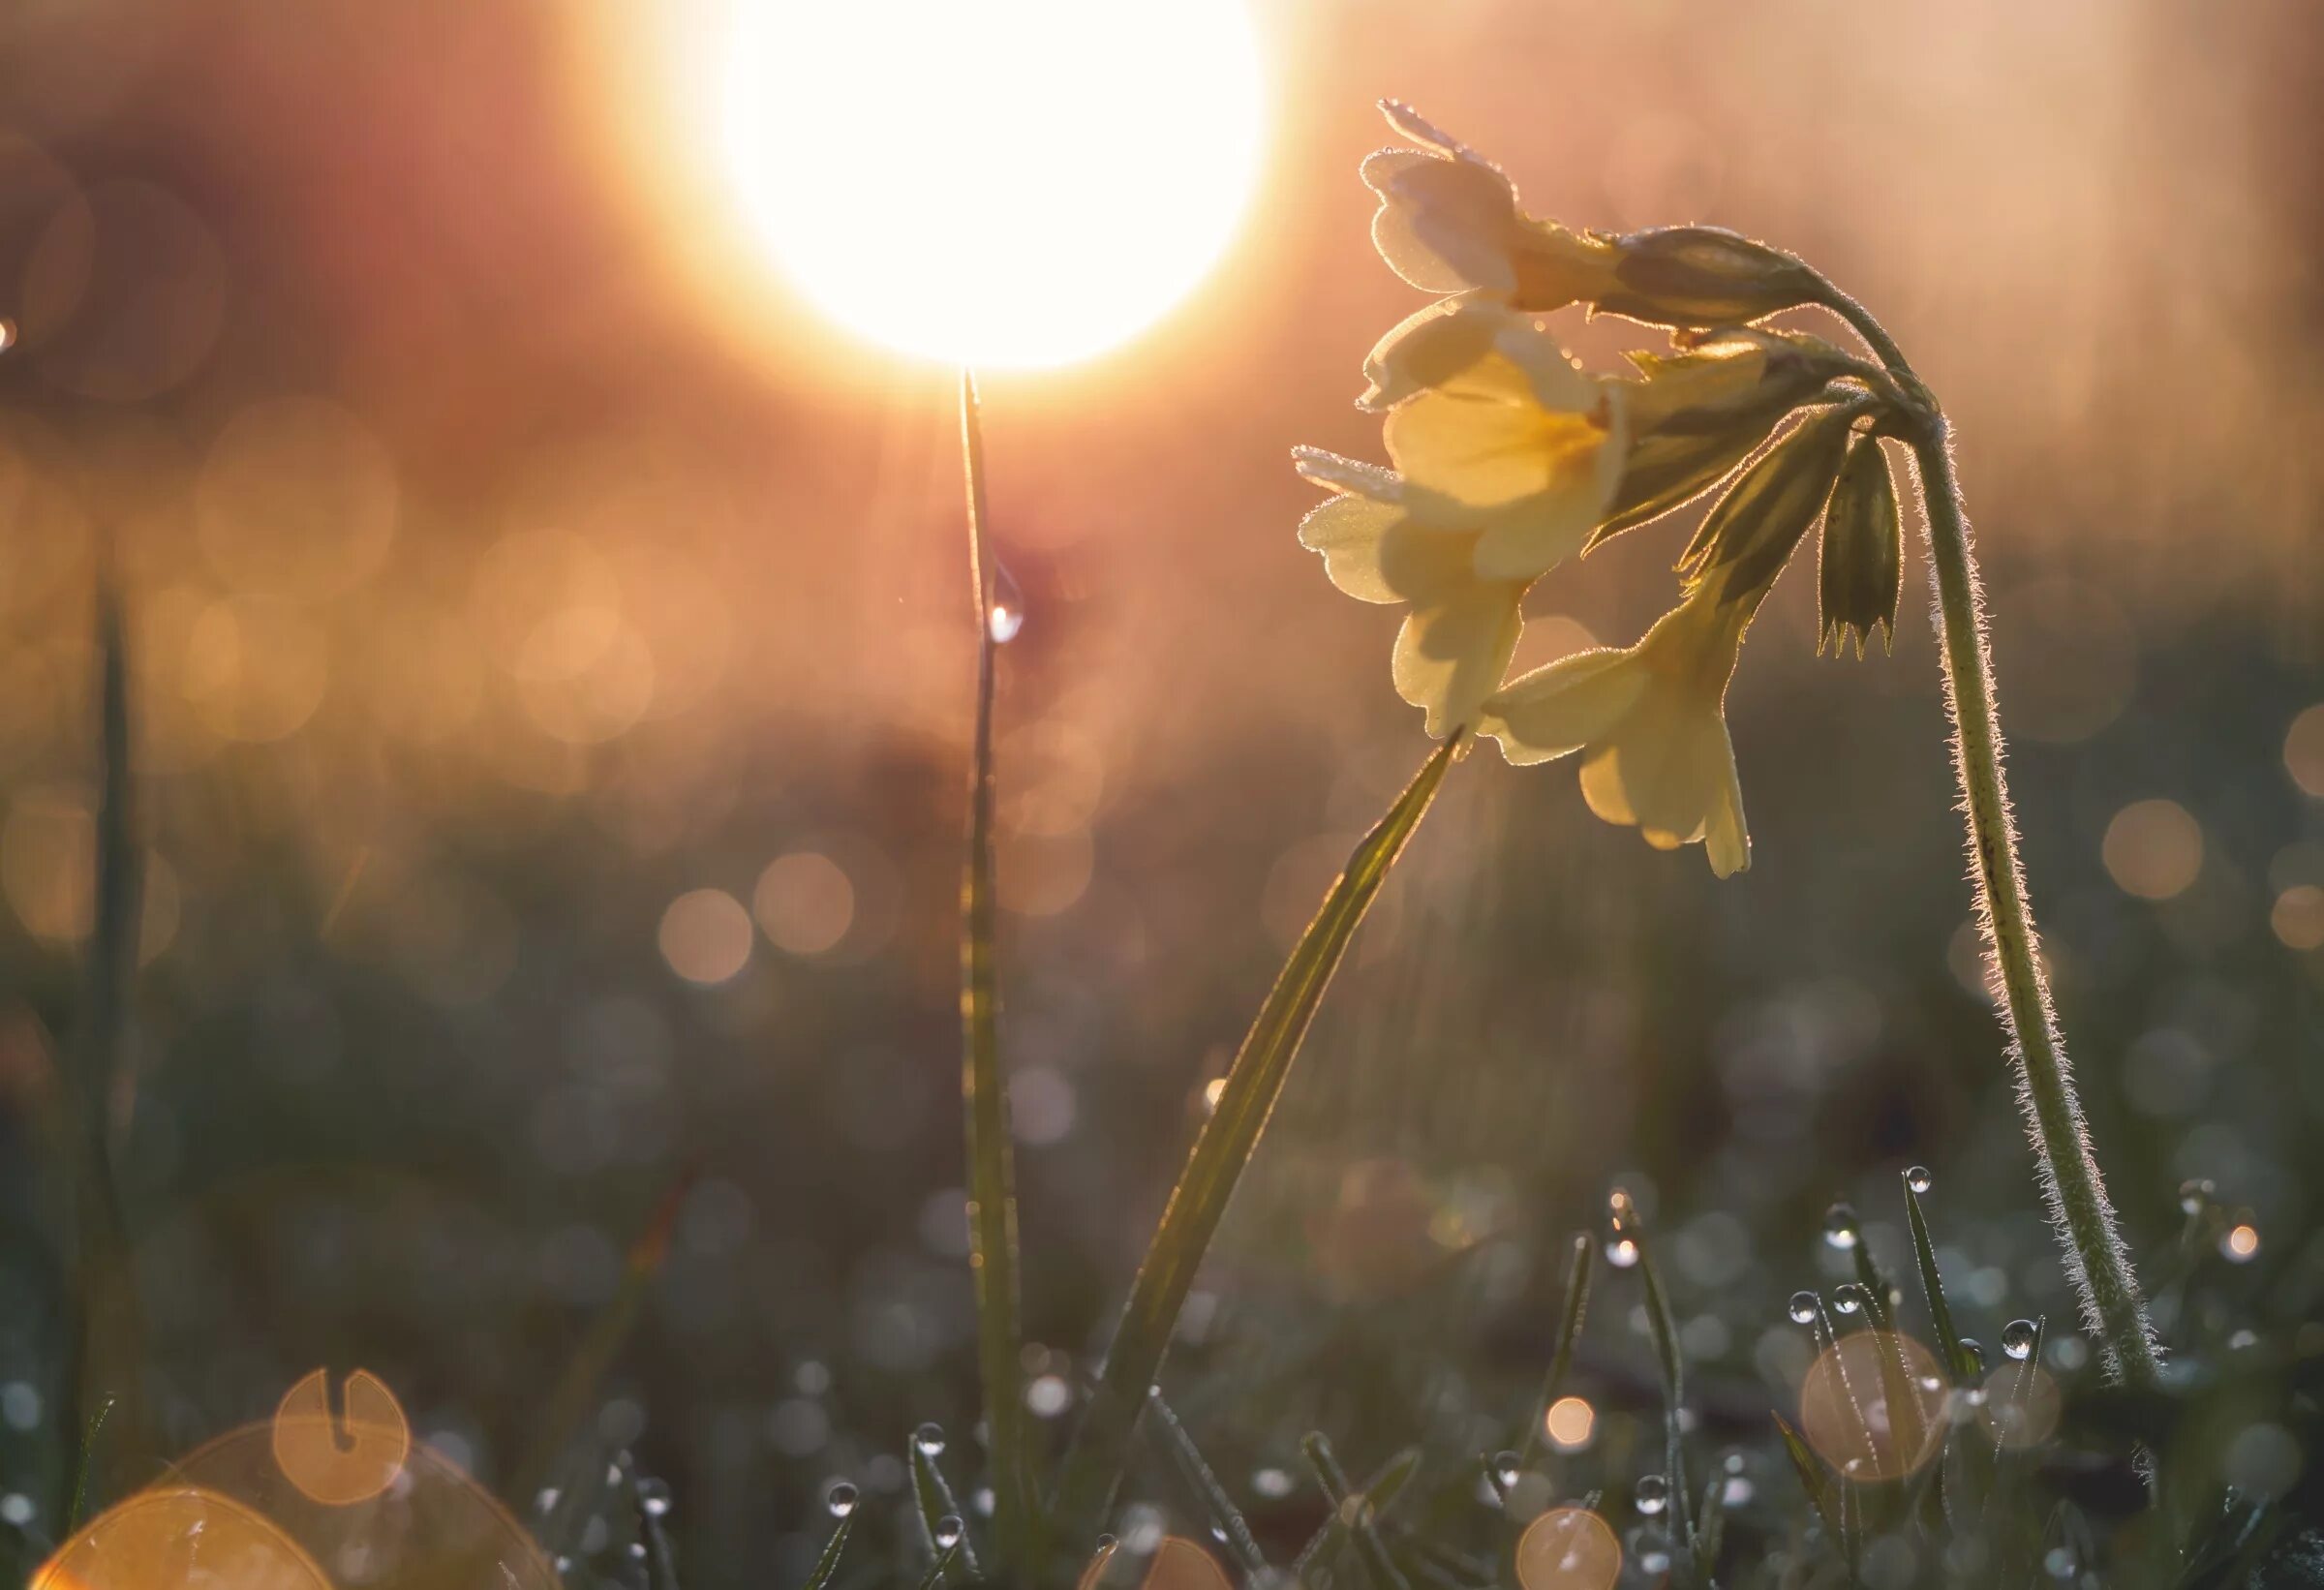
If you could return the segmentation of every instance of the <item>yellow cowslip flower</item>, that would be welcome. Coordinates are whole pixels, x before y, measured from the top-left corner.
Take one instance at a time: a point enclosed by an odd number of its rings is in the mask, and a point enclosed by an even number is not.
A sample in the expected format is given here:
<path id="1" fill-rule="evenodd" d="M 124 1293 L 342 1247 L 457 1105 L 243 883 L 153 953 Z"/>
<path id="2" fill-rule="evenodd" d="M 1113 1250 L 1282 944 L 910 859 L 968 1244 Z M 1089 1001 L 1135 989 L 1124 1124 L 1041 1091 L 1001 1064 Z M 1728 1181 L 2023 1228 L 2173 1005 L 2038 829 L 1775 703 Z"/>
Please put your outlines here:
<path id="1" fill-rule="evenodd" d="M 1702 584 L 1630 648 L 1579 652 L 1522 677 L 1487 699 L 1478 727 L 1497 740 L 1511 764 L 1527 766 L 1582 750 L 1580 784 L 1589 809 L 1606 822 L 1637 826 L 1648 842 L 1662 849 L 1701 841 L 1714 873 L 1723 878 L 1749 867 L 1750 851 L 1733 751 L 1724 718 L 1724 697 L 1755 602 L 1722 600 L 1720 581 Z"/>
<path id="2" fill-rule="evenodd" d="M 1685 598 L 1631 648 L 1581 652 L 1522 677 L 1485 700 L 1478 727 L 1500 742 L 1507 760 L 1524 766 L 1583 750 L 1580 784 L 1591 810 L 1609 822 L 1635 825 L 1660 849 L 1701 841 L 1714 872 L 1724 878 L 1748 866 L 1750 849 L 1724 700 L 1745 628 L 1830 495 L 1859 414 L 1845 404 L 1806 417 L 1737 478 L 1712 511 L 1681 565 L 1688 570 Z"/>
<path id="3" fill-rule="evenodd" d="M 1299 529 L 1302 544 L 1322 555 L 1333 585 L 1361 601 L 1410 604 L 1392 655 L 1392 679 L 1402 699 L 1426 711 L 1425 732 L 1439 739 L 1464 724 L 1475 723 L 1482 700 L 1498 686 L 1514 653 L 1521 625 L 1519 606 L 1531 578 L 1483 580 L 1475 573 L 1476 549 L 1485 530 L 1433 520 L 1392 472 L 1316 449 L 1301 448 L 1295 455 L 1302 475 L 1338 493 L 1309 511 Z"/>
<path id="4" fill-rule="evenodd" d="M 1500 169 L 1396 102 L 1381 103 L 1390 124 L 1421 149 L 1387 149 L 1366 159 L 1362 177 L 1382 198 L 1373 225 L 1374 243 L 1392 270 L 1414 286 L 1438 294 L 1481 290 L 1536 313 L 1579 303 L 1653 324 L 1698 329 L 1736 324 L 1819 298 L 1822 284 L 1798 260 L 1734 232 L 1710 227 L 1673 227 L 1616 236 L 1571 229 L 1523 213 L 1511 181 Z"/>
<path id="5" fill-rule="evenodd" d="M 1535 579 L 1578 550 L 1603 516 L 1619 483 L 1629 436 L 1624 394 L 1617 383 L 1586 374 L 1534 320 L 1485 300 L 1467 300 L 1430 321 L 1425 334 L 1410 338 L 1399 382 L 1407 391 L 1387 413 L 1383 439 L 1403 483 L 1402 493 L 1440 527 L 1481 530 L 1474 551 L 1474 572 L 1482 579 Z"/>
<path id="6" fill-rule="evenodd" d="M 1497 686 L 1516 643 L 1521 597 L 1532 583 L 1580 549 L 1605 513 L 1620 479 L 1627 438 L 1619 384 L 1588 376 L 1531 320 L 1480 300 L 1448 311 L 1424 347 L 1416 343 L 1414 368 L 1425 372 L 1386 418 L 1385 433 L 1393 472 L 1306 447 L 1294 453 L 1302 475 L 1341 495 L 1311 512 L 1300 529 L 1302 543 L 1324 555 L 1332 583 L 1359 599 L 1412 605 L 1394 654 L 1393 676 L 1400 695 L 1427 711 L 1427 731 L 1439 737 L 1473 721 L 1483 697 Z"/>

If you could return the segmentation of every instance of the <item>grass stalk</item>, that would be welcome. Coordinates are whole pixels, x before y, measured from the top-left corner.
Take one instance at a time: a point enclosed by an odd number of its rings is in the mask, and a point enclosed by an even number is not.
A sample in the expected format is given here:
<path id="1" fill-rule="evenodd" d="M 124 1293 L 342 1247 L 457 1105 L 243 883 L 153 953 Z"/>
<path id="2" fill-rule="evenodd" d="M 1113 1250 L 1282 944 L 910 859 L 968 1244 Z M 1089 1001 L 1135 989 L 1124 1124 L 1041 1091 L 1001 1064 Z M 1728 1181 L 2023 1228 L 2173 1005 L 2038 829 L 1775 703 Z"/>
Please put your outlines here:
<path id="1" fill-rule="evenodd" d="M 1318 913 L 1295 946 L 1241 1045 L 1172 1194 L 1132 1286 L 1123 1315 L 1061 1471 L 1055 1517 L 1060 1529 L 1089 1532 L 1117 1483 L 1130 1434 L 1159 1375 L 1180 1309 L 1244 1169 L 1252 1157 L 1308 1027 L 1349 943 L 1402 850 L 1429 808 L 1461 741 L 1457 734 L 1437 749 L 1373 829 L 1355 847 L 1346 870 L 1329 890 Z"/>
<path id="2" fill-rule="evenodd" d="M 1596 1243 L 1590 1232 L 1575 1233 L 1565 1279 L 1563 1311 L 1551 1360 L 1537 1399 L 1533 1417 L 1519 1449 L 1521 1468 L 1530 1467 L 1545 1438 L 1547 1414 L 1559 1396 L 1570 1370 L 1587 1306 Z"/>
<path id="3" fill-rule="evenodd" d="M 979 398 L 973 373 L 963 368 L 959 385 L 966 497 L 967 561 L 977 655 L 968 818 L 962 894 L 962 966 L 963 1085 L 969 1218 L 983 1410 L 989 1434 L 994 1503 L 994 1547 L 1003 1564 L 1021 1570 L 1032 1561 L 1032 1501 L 1027 1470 L 1026 1412 L 1022 1393 L 1021 1292 L 1013 1159 L 1006 1083 L 998 1055 L 994 860 L 994 790 L 993 726 L 996 650 L 986 530 L 989 508 Z"/>
<path id="4" fill-rule="evenodd" d="M 85 962 L 73 1074 L 65 1095 L 76 1251 L 72 1292 L 76 1320 L 62 1427 L 71 1431 L 76 1514 L 85 1505 L 93 1477 L 99 1502 L 114 1491 L 107 1478 L 126 1475 L 141 1464 L 146 1429 L 138 1388 L 143 1326 L 114 1167 L 113 1103 L 138 961 L 142 897 L 142 853 L 137 841 L 128 648 L 122 602 L 107 555 L 102 563 L 97 591 L 96 638 L 100 673 L 96 723 L 100 766 L 92 890 L 93 913 Z M 99 1460 L 97 1437 L 110 1424 L 110 1460 Z"/>

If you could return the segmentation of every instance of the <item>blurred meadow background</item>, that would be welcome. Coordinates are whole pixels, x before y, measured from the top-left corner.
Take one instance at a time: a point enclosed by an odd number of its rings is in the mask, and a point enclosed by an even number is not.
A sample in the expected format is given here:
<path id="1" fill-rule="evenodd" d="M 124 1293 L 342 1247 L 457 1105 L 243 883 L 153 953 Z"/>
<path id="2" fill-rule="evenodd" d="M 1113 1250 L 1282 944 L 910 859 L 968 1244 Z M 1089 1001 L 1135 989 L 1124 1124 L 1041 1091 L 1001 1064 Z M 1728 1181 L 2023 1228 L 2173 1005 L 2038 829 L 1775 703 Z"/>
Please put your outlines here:
<path id="1" fill-rule="evenodd" d="M 475 0 L 17 0 L 0 19 L 0 1487 L 51 1510 L 65 1334 L 42 1122 L 92 915 L 96 556 L 109 539 L 127 604 L 147 890 L 127 1073 L 112 1105 L 165 1450 L 261 1417 L 312 1366 L 372 1368 L 442 1451 L 502 1486 L 657 1198 L 689 1176 L 665 1264 L 606 1386 L 597 1432 L 668 1480 L 689 1586 L 798 1576 L 836 1477 L 897 1495 L 906 1430 L 976 1417 L 958 1100 L 956 868 L 969 694 L 952 377 L 830 328 L 753 255 L 688 122 L 705 38 L 698 7 Z M 1357 161 L 1388 139 L 1372 103 L 1396 95 L 1508 166 L 1532 210 L 1607 229 L 1704 220 L 1795 248 L 1874 306 L 1947 401 L 1978 531 L 2034 892 L 2101 1157 L 2137 1249 L 2168 1240 L 2183 1178 L 2211 1177 L 2261 1240 L 2235 1283 L 2278 1319 L 2318 1317 L 2324 989 L 2324 25 L 2305 4 L 1582 6 L 1528 0 L 1260 0 L 1267 161 L 1234 244 L 1192 297 L 1140 339 L 1083 366 L 985 382 L 995 537 L 1029 609 L 999 686 L 1003 1049 L 1013 1078 L 1036 1412 L 1064 1413 L 1235 1041 L 1346 851 L 1427 749 L 1383 665 L 1394 617 L 1337 598 L 1292 532 L 1313 494 L 1288 468 L 1295 441 L 1376 456 L 1358 360 L 1419 299 L 1373 258 Z M 2070 1315 L 1975 961 L 1921 560 L 1912 541 L 1894 657 L 1817 660 L 1812 578 L 1777 589 L 1729 699 L 1756 866 L 1728 885 L 1587 815 L 1569 772 L 1466 761 L 1353 952 L 1215 1251 L 1170 1371 L 1175 1403 L 1270 1537 L 1303 1538 L 1321 1504 L 1291 1492 L 1298 1432 L 1322 1422 L 1360 1468 L 1411 1439 L 1455 1454 L 1498 1448 L 1542 1370 L 1565 1233 L 1597 1220 L 1617 1176 L 1655 1217 L 1706 1428 L 1758 1440 L 1812 1355 L 1783 1300 L 1848 1271 L 1820 1239 L 1826 1205 L 1853 1197 L 1892 1272 L 1906 1269 L 1895 1173 L 1926 1163 L 1942 1265 L 1981 1320 Z M 1617 541 L 1541 592 L 1519 665 L 1636 634 L 1667 603 L 1674 534 Z M 1627 1299 L 1593 1313 L 1574 1389 L 1603 1410 L 1589 1440 L 1654 1447 L 1652 1360 Z M 1566 328 L 1599 361 L 1649 338 L 1610 319 Z"/>

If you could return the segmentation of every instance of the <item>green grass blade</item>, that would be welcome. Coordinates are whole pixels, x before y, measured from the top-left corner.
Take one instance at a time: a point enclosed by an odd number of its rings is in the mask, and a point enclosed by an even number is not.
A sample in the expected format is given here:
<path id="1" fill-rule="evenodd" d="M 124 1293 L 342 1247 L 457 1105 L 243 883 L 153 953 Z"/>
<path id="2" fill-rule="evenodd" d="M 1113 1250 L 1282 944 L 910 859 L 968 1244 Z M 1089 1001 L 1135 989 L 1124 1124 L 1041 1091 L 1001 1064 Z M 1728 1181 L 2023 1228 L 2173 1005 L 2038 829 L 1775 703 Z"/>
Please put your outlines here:
<path id="1" fill-rule="evenodd" d="M 114 1405 L 114 1398 L 104 1399 L 87 1421 L 82 1436 L 65 1527 L 60 1538 L 69 1538 L 86 1517 L 90 1461 L 103 1428 Z"/>
<path id="2" fill-rule="evenodd" d="M 1131 1430 L 1159 1374 L 1180 1309 L 1244 1168 L 1252 1157 L 1306 1031 L 1349 943 L 1406 843 L 1428 810 L 1460 743 L 1458 735 L 1438 748 L 1378 823 L 1359 844 L 1280 972 L 1226 1078 L 1215 1108 L 1204 1125 L 1141 1265 L 1098 1383 L 1069 1450 L 1060 1479 L 1056 1514 L 1062 1528 L 1079 1529 L 1102 1512 L 1116 1483 Z"/>
<path id="3" fill-rule="evenodd" d="M 1369 1504 L 1369 1515 L 1374 1519 L 1385 1516 L 1417 1474 L 1422 1456 L 1421 1449 L 1413 1446 L 1398 1452 L 1379 1469 L 1364 1485 L 1362 1493 Z M 1336 1506 L 1296 1557 L 1291 1574 L 1295 1584 L 1305 1582 L 1312 1564 L 1329 1559 L 1348 1539 L 1348 1521 L 1344 1510 Z"/>
<path id="4" fill-rule="evenodd" d="M 1547 1413 L 1561 1392 L 1572 1364 L 1575 1346 L 1586 1313 L 1596 1243 L 1589 1232 L 1575 1233 L 1564 1284 L 1564 1306 L 1558 1334 L 1532 1418 L 1520 1447 L 1520 1467 L 1530 1467 L 1544 1438 Z"/>
<path id="5" fill-rule="evenodd" d="M 1028 1438 L 1022 1386 L 1021 1284 L 1007 1090 L 998 1052 L 994 859 L 994 787 L 993 727 L 996 646 L 992 625 L 984 538 L 989 516 L 979 404 L 973 375 L 963 370 L 961 408 L 967 502 L 968 562 L 978 650 L 967 832 L 962 893 L 962 963 L 963 1084 L 969 1218 L 982 1398 L 993 1470 L 995 1543 L 1002 1561 L 1021 1571 L 1031 1561 Z"/>
<path id="6" fill-rule="evenodd" d="M 853 1511 L 840 1518 L 802 1590 L 828 1590 L 836 1575 L 854 1522 Z"/>
<path id="7" fill-rule="evenodd" d="M 1644 1225 L 1625 1193 L 1616 1192 L 1617 1233 L 1636 1243 L 1637 1269 L 1640 1275 L 1665 1408 L 1666 1472 L 1670 1509 L 1678 1536 L 1695 1551 L 1699 1544 L 1685 1460 L 1683 1409 L 1684 1388 L 1683 1361 L 1674 1319 L 1645 1237 Z M 1707 1579 L 1707 1566 L 1698 1562 L 1698 1568 Z"/>
<path id="8" fill-rule="evenodd" d="M 1374 1590 L 1410 1590 L 1404 1576 L 1394 1564 L 1376 1527 L 1379 1508 L 1369 1492 L 1353 1490 L 1326 1437 L 1319 1432 L 1311 1432 L 1301 1439 L 1301 1450 L 1336 1516 L 1352 1531 L 1360 1559 Z"/>
<path id="9" fill-rule="evenodd" d="M 108 566 L 99 574 L 95 634 L 100 667 L 97 708 L 100 780 L 92 886 L 94 912 L 84 965 L 67 1134 L 77 1260 L 72 1287 L 76 1322 L 62 1427 L 72 1432 L 71 1465 L 83 1487 L 96 1475 L 100 1501 L 114 1490 L 107 1477 L 124 1477 L 141 1468 L 149 1442 L 139 1389 L 144 1323 L 113 1166 L 111 1106 L 138 961 L 142 884 L 141 852 L 136 839 L 129 663 L 121 599 Z M 105 1406 L 112 1415 L 108 1460 L 98 1463 L 93 1443 L 100 1422 L 80 1410 Z"/>
<path id="10" fill-rule="evenodd" d="M 956 1553 L 972 1579 L 983 1575 L 965 1527 L 966 1516 L 936 1460 L 936 1454 L 927 1450 L 915 1436 L 907 1440 L 913 1493 L 923 1537 L 930 1549 L 948 1561 Z M 948 1517 L 962 1520 L 963 1533 L 950 1548 L 939 1544 L 939 1524 Z"/>
<path id="11" fill-rule="evenodd" d="M 622 1278 L 614 1293 L 592 1321 L 562 1370 L 534 1427 L 533 1437 L 513 1474 L 510 1492 L 519 1509 L 530 1508 L 577 1432 L 591 1417 L 601 1382 L 633 1330 L 668 1248 L 671 1232 L 695 1175 L 691 1168 L 681 1172 L 661 1196 L 629 1249 Z"/>
<path id="12" fill-rule="evenodd" d="M 1225 1541 L 1249 1572 L 1262 1575 L 1269 1565 L 1246 1523 L 1187 1431 L 1156 1388 L 1151 1394 L 1148 1428 L 1157 1432 L 1190 1486 L 1202 1498 Z"/>
<path id="13" fill-rule="evenodd" d="M 942 1584 L 955 1563 L 962 1556 L 965 1540 L 964 1534 L 961 1542 L 956 1542 L 953 1546 L 941 1550 L 928 1572 L 918 1583 L 918 1590 L 935 1590 Z"/>
<path id="14" fill-rule="evenodd" d="M 1830 1478 L 1792 1426 L 1779 1414 L 1773 1416 L 1786 1451 L 1806 1492 L 1838 1550 L 1845 1556 L 1849 1556 L 1849 1543 L 1836 1482 Z"/>
<path id="15" fill-rule="evenodd" d="M 1946 1369 L 1957 1385 L 1971 1385 L 1976 1372 L 1962 1345 L 1946 1300 L 1921 1201 L 1908 1179 L 1905 1183 L 1907 1207 L 1914 1253 L 1934 1327 Z"/>

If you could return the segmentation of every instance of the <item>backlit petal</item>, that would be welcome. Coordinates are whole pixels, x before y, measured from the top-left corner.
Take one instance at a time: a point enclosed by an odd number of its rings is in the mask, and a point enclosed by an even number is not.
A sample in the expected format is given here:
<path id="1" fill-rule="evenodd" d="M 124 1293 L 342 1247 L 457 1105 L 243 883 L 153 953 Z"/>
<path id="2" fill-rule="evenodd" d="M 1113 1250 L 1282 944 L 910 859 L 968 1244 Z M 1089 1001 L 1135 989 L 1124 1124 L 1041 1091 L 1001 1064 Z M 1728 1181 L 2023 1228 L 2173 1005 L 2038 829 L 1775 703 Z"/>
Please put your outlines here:
<path id="1" fill-rule="evenodd" d="M 1525 675 L 1487 699 L 1479 730 L 1499 740 L 1506 760 L 1514 765 L 1529 765 L 1564 756 L 1605 735 L 1637 699 L 1646 678 L 1627 650 L 1600 649 L 1572 655 Z"/>
<path id="2" fill-rule="evenodd" d="M 1394 654 L 1393 676 L 1398 692 L 1409 702 L 1427 709 L 1426 732 L 1440 738 L 1458 726 L 1477 721 L 1483 700 L 1496 688 L 1514 649 L 1520 627 L 1519 605 L 1524 587 L 1515 583 L 1470 583 L 1453 590 L 1435 602 L 1417 605 L 1401 630 Z"/>

